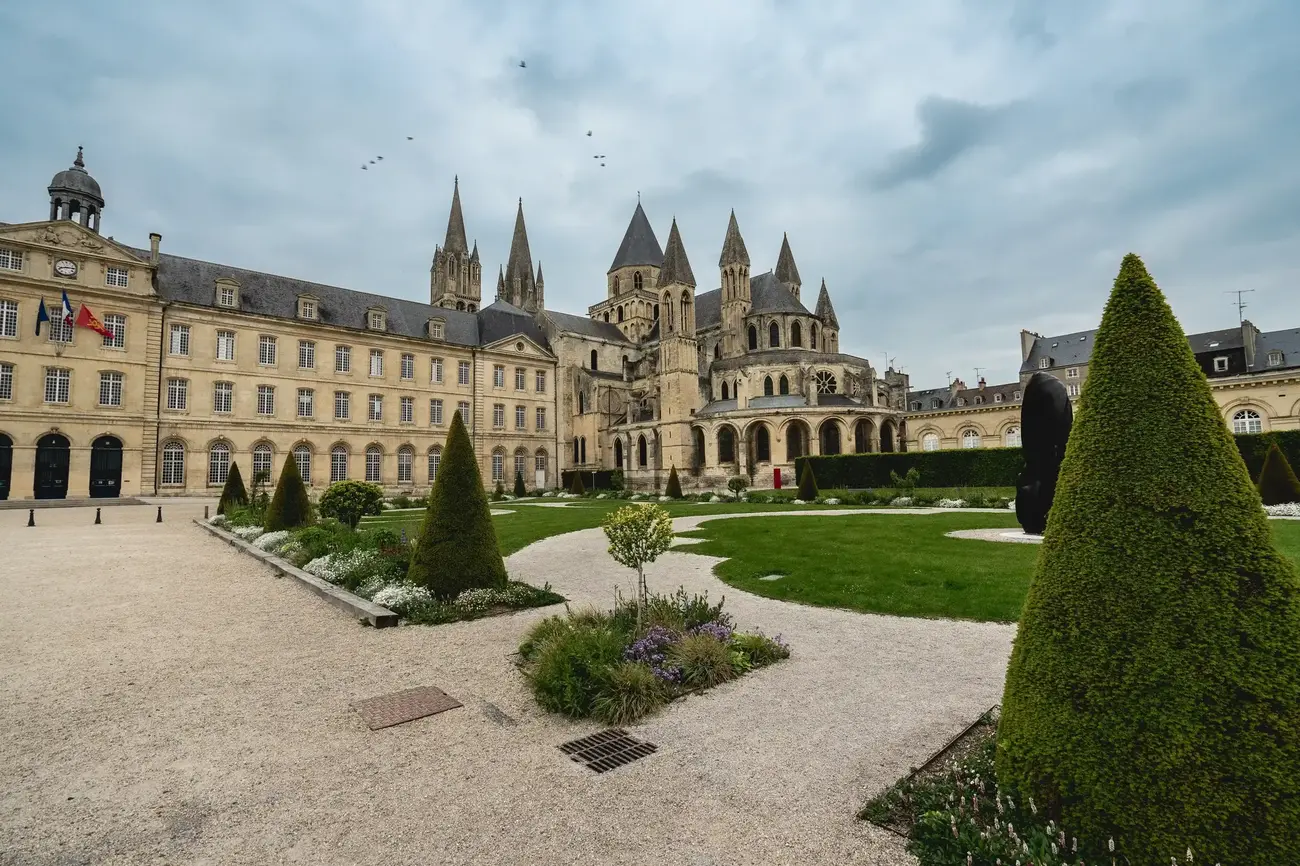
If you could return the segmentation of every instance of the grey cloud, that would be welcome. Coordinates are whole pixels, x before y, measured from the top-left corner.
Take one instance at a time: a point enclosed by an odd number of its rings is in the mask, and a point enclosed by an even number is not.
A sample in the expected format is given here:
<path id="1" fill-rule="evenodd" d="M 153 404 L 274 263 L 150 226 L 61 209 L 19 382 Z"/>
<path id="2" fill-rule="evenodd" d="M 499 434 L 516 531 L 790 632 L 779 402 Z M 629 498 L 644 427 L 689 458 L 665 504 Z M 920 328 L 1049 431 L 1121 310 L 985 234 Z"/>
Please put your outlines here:
<path id="1" fill-rule="evenodd" d="M 909 182 L 932 178 L 967 152 L 987 142 L 1009 110 L 1008 106 L 987 106 L 931 95 L 917 106 L 917 116 L 921 124 L 921 140 L 915 145 L 897 152 L 890 157 L 888 166 L 871 177 L 871 187 L 882 192 Z"/>

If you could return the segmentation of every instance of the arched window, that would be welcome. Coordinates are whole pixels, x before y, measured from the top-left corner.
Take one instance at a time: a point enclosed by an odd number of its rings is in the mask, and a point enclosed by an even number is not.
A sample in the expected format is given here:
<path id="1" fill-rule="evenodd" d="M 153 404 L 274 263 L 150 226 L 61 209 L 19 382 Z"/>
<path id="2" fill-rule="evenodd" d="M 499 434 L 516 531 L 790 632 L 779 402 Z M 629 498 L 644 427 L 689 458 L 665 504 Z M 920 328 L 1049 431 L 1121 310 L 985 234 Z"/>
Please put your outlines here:
<path id="1" fill-rule="evenodd" d="M 662 299 L 663 313 L 663 324 L 667 332 L 671 332 L 674 326 L 672 308 L 672 300 L 670 295 L 665 293 Z"/>
<path id="2" fill-rule="evenodd" d="M 252 454 L 252 468 L 253 476 L 251 480 L 255 481 L 260 476 L 265 481 L 269 480 L 272 469 L 272 445 L 265 443 L 261 443 L 254 447 Z"/>
<path id="3" fill-rule="evenodd" d="M 790 336 L 790 347 L 802 347 L 802 340 L 801 327 L 798 321 L 794 321 L 791 325 Z"/>
<path id="4" fill-rule="evenodd" d="M 366 448 L 365 453 L 365 481 L 372 483 L 380 483 L 382 475 L 382 452 L 378 445 L 371 445 Z"/>
<path id="5" fill-rule="evenodd" d="M 311 449 L 305 444 L 300 444 L 293 449 L 293 456 L 300 474 L 305 484 L 311 485 Z"/>
<path id="6" fill-rule="evenodd" d="M 580 438 L 576 436 L 573 440 L 573 462 L 576 466 L 581 463 L 580 454 Z"/>
<path id="7" fill-rule="evenodd" d="M 817 349 L 818 333 L 818 329 L 816 323 L 813 323 L 810 327 L 810 347 L 813 351 Z"/>
<path id="8" fill-rule="evenodd" d="M 208 485 L 224 484 L 228 476 L 231 459 L 230 447 L 227 443 L 217 442 L 210 447 L 209 458 L 209 464 Z"/>
<path id="9" fill-rule="evenodd" d="M 715 359 L 721 359 L 721 346 L 720 342 L 714 345 L 713 354 Z"/>
<path id="10" fill-rule="evenodd" d="M 1007 429 L 1004 435 L 1004 445 L 1007 447 L 1021 447 L 1021 439 L 1020 428 L 1014 426 Z"/>
<path id="11" fill-rule="evenodd" d="M 923 435 L 921 443 L 923 451 L 935 451 L 939 449 L 940 440 L 937 434 L 933 433 L 927 433 Z"/>
<path id="12" fill-rule="evenodd" d="M 348 475 L 348 453 L 347 448 L 341 445 L 336 445 L 331 450 L 331 472 L 330 477 L 331 483 L 347 480 Z"/>
<path id="13" fill-rule="evenodd" d="M 642 290 L 643 284 L 641 272 L 635 271 L 633 277 L 634 290 Z"/>
<path id="14" fill-rule="evenodd" d="M 638 439 L 637 447 L 638 465 L 641 469 L 647 467 L 648 463 L 648 453 L 647 440 L 643 434 Z"/>
<path id="15" fill-rule="evenodd" d="M 653 317 L 656 322 L 660 319 L 660 309 L 659 304 L 656 303 L 653 308 Z"/>
<path id="16" fill-rule="evenodd" d="M 764 382 L 764 396 L 772 396 L 774 392 L 773 380 L 770 376 L 766 376 Z"/>
<path id="17" fill-rule="evenodd" d="M 778 324 L 775 322 L 771 322 L 769 329 L 769 347 L 776 348 L 780 346 L 780 330 Z"/>
<path id="18" fill-rule="evenodd" d="M 183 485 L 185 481 L 185 451 L 182 443 L 175 441 L 171 441 L 164 446 L 162 456 L 162 476 L 161 483 L 165 485 Z"/>
<path id="19" fill-rule="evenodd" d="M 427 457 L 427 471 L 428 481 L 431 486 L 436 481 L 437 475 L 441 460 L 441 446 L 434 446 L 429 449 Z"/>
<path id="20" fill-rule="evenodd" d="M 578 414 L 585 414 L 585 392 L 579 391 L 577 396 L 578 410 Z"/>
<path id="21" fill-rule="evenodd" d="M 610 316 L 608 311 L 603 312 L 603 319 L 606 323 L 610 322 Z"/>
<path id="22" fill-rule="evenodd" d="M 787 376 L 781 375 L 779 379 L 779 394 L 784 395 L 789 395 L 789 382 Z"/>
<path id="23" fill-rule="evenodd" d="M 787 457 L 787 462 L 791 462 L 807 453 L 807 437 L 803 426 L 799 423 L 792 423 L 787 426 L 785 434 Z"/>
<path id="24" fill-rule="evenodd" d="M 621 323 L 624 319 L 624 308 L 620 305 L 617 309 L 617 321 Z"/>
<path id="25" fill-rule="evenodd" d="M 755 434 L 755 457 L 758 463 L 771 462 L 770 435 L 766 425 L 760 425 Z"/>
<path id="26" fill-rule="evenodd" d="M 539 449 L 535 452 L 534 459 L 535 483 L 540 489 L 546 486 L 548 467 L 548 455 L 545 449 Z"/>
<path id="27" fill-rule="evenodd" d="M 616 438 L 614 442 L 614 451 L 616 468 L 623 469 L 623 444 L 621 438 Z"/>
<path id="28" fill-rule="evenodd" d="M 412 484 L 414 450 L 408 446 L 401 446 L 397 452 L 397 479 L 399 484 Z"/>
<path id="29" fill-rule="evenodd" d="M 596 349 L 592 349 L 590 355 L 590 369 L 594 371 L 598 369 L 598 355 Z"/>
<path id="30" fill-rule="evenodd" d="M 974 429 L 967 429 L 962 433 L 961 440 L 961 444 L 963 449 L 979 448 L 981 443 L 981 438 L 979 432 Z"/>
<path id="31" fill-rule="evenodd" d="M 730 395 L 729 387 L 728 383 L 724 381 L 721 386 L 721 400 L 728 400 Z"/>
<path id="32" fill-rule="evenodd" d="M 684 290 L 681 297 L 681 325 L 683 329 L 688 329 L 693 330 L 693 317 L 692 312 L 693 294 L 688 290 Z"/>
<path id="33" fill-rule="evenodd" d="M 521 448 L 516 450 L 514 457 L 514 471 L 516 478 L 523 480 L 527 485 L 527 471 L 528 453 L 525 449 Z"/>
<path id="34" fill-rule="evenodd" d="M 736 459 L 735 436 L 733 429 L 729 426 L 722 426 L 718 432 L 718 459 L 720 464 L 725 464 L 734 463 Z"/>
<path id="35" fill-rule="evenodd" d="M 1232 420 L 1232 426 L 1234 434 L 1257 434 L 1262 432 L 1262 423 L 1260 415 L 1253 410 L 1245 409 L 1234 414 Z"/>
<path id="36" fill-rule="evenodd" d="M 751 351 L 756 351 L 758 348 L 758 334 L 756 326 L 750 325 L 748 329 L 748 346 Z"/>
<path id="37" fill-rule="evenodd" d="M 497 448 L 492 452 L 491 459 L 491 479 L 493 483 L 504 482 L 504 463 L 505 453 L 503 448 Z"/>
<path id="38" fill-rule="evenodd" d="M 587 456 L 586 439 L 585 436 L 580 437 L 580 451 L 581 463 L 586 464 L 587 462 Z"/>
<path id="39" fill-rule="evenodd" d="M 617 275 L 613 277 L 613 291 L 616 295 L 620 289 L 620 280 Z"/>

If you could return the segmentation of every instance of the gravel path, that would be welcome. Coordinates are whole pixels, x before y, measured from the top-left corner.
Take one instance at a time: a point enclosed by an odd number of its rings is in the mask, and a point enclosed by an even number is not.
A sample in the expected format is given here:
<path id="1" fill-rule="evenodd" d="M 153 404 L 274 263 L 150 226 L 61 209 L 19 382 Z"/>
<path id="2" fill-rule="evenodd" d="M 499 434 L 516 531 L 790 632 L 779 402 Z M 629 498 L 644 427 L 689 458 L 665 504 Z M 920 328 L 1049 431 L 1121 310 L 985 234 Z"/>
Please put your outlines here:
<path id="1" fill-rule="evenodd" d="M 560 756 L 557 744 L 598 729 L 539 712 L 507 655 L 541 611 L 434 628 L 363 629 L 313 595 L 187 523 L 203 506 L 168 503 L 165 524 L 155 524 L 153 506 L 104 509 L 105 526 L 93 526 L 89 509 L 44 510 L 29 530 L 25 512 L 0 512 L 0 547 L 5 553 L 0 611 L 0 864 L 80 864 L 591 864 L 899 864 L 911 862 L 896 839 L 852 818 L 862 801 L 921 761 L 999 697 L 1012 627 L 870 616 L 766 600 L 727 588 L 709 574 L 715 560 L 684 551 L 668 553 L 648 570 L 651 587 L 721 593 L 742 627 L 783 633 L 795 648 L 792 659 L 668 708 L 633 731 L 661 746 L 653 756 L 599 777 Z M 634 579 L 607 557 L 598 528 L 547 539 L 508 558 L 511 574 L 537 583 L 548 581 L 576 603 L 610 604 L 615 584 L 630 594 Z M 466 706 L 431 718 L 371 733 L 349 708 L 350 701 L 423 684 L 439 685 Z M 678 531 L 720 517 L 676 519 Z"/>

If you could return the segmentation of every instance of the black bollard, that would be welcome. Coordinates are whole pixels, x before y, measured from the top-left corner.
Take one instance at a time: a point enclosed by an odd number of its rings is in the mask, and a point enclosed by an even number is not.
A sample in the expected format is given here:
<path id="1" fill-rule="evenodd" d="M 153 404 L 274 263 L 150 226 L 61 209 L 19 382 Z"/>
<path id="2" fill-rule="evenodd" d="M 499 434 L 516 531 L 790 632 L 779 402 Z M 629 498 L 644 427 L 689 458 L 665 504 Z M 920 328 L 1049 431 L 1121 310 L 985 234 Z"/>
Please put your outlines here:
<path id="1" fill-rule="evenodd" d="M 34 514 L 34 509 L 29 509 L 29 519 L 27 525 L 29 527 L 35 527 Z"/>
<path id="2" fill-rule="evenodd" d="M 204 519 L 207 520 L 209 519 L 209 506 L 205 505 L 204 515 Z"/>
<path id="3" fill-rule="evenodd" d="M 97 506 L 94 524 L 96 525 L 100 525 L 102 521 L 101 520 L 100 508 Z"/>
<path id="4" fill-rule="evenodd" d="M 161 505 L 159 505 L 157 509 L 157 513 L 156 522 L 163 522 Z"/>

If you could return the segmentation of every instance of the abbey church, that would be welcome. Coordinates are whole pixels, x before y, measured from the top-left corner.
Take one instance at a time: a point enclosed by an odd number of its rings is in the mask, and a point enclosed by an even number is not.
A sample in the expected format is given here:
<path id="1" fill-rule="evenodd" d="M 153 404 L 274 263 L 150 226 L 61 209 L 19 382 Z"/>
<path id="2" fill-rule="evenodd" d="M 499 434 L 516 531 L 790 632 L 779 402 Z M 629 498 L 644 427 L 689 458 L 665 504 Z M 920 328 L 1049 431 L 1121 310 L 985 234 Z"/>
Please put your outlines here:
<path id="1" fill-rule="evenodd" d="M 716 276 L 696 271 L 674 220 L 662 244 L 639 202 L 585 316 L 547 309 L 542 268 L 532 260 L 521 200 L 508 256 L 498 268 L 494 300 L 483 306 L 481 252 L 468 241 L 458 182 L 453 184 L 446 238 L 433 251 L 427 304 L 163 253 L 161 233 L 139 248 L 101 233 L 107 199 L 79 151 L 71 167 L 55 175 L 48 187 L 48 219 L 0 224 L 0 499 L 216 494 L 234 462 L 249 476 L 274 478 L 290 455 L 312 489 L 346 478 L 376 482 L 392 493 L 422 493 L 434 482 L 452 412 L 467 420 L 486 484 L 511 486 L 519 474 L 529 489 L 559 487 L 563 471 L 621 472 L 631 488 L 660 489 L 675 466 L 686 489 L 723 487 L 730 476 L 747 475 L 755 487 L 792 482 L 793 462 L 801 454 L 902 450 L 906 441 L 907 376 L 839 351 L 840 325 L 824 280 L 807 300 L 790 241 L 784 237 L 770 269 L 756 273 L 736 215 L 721 226 Z M 698 256 L 719 241 L 693 240 Z"/>

